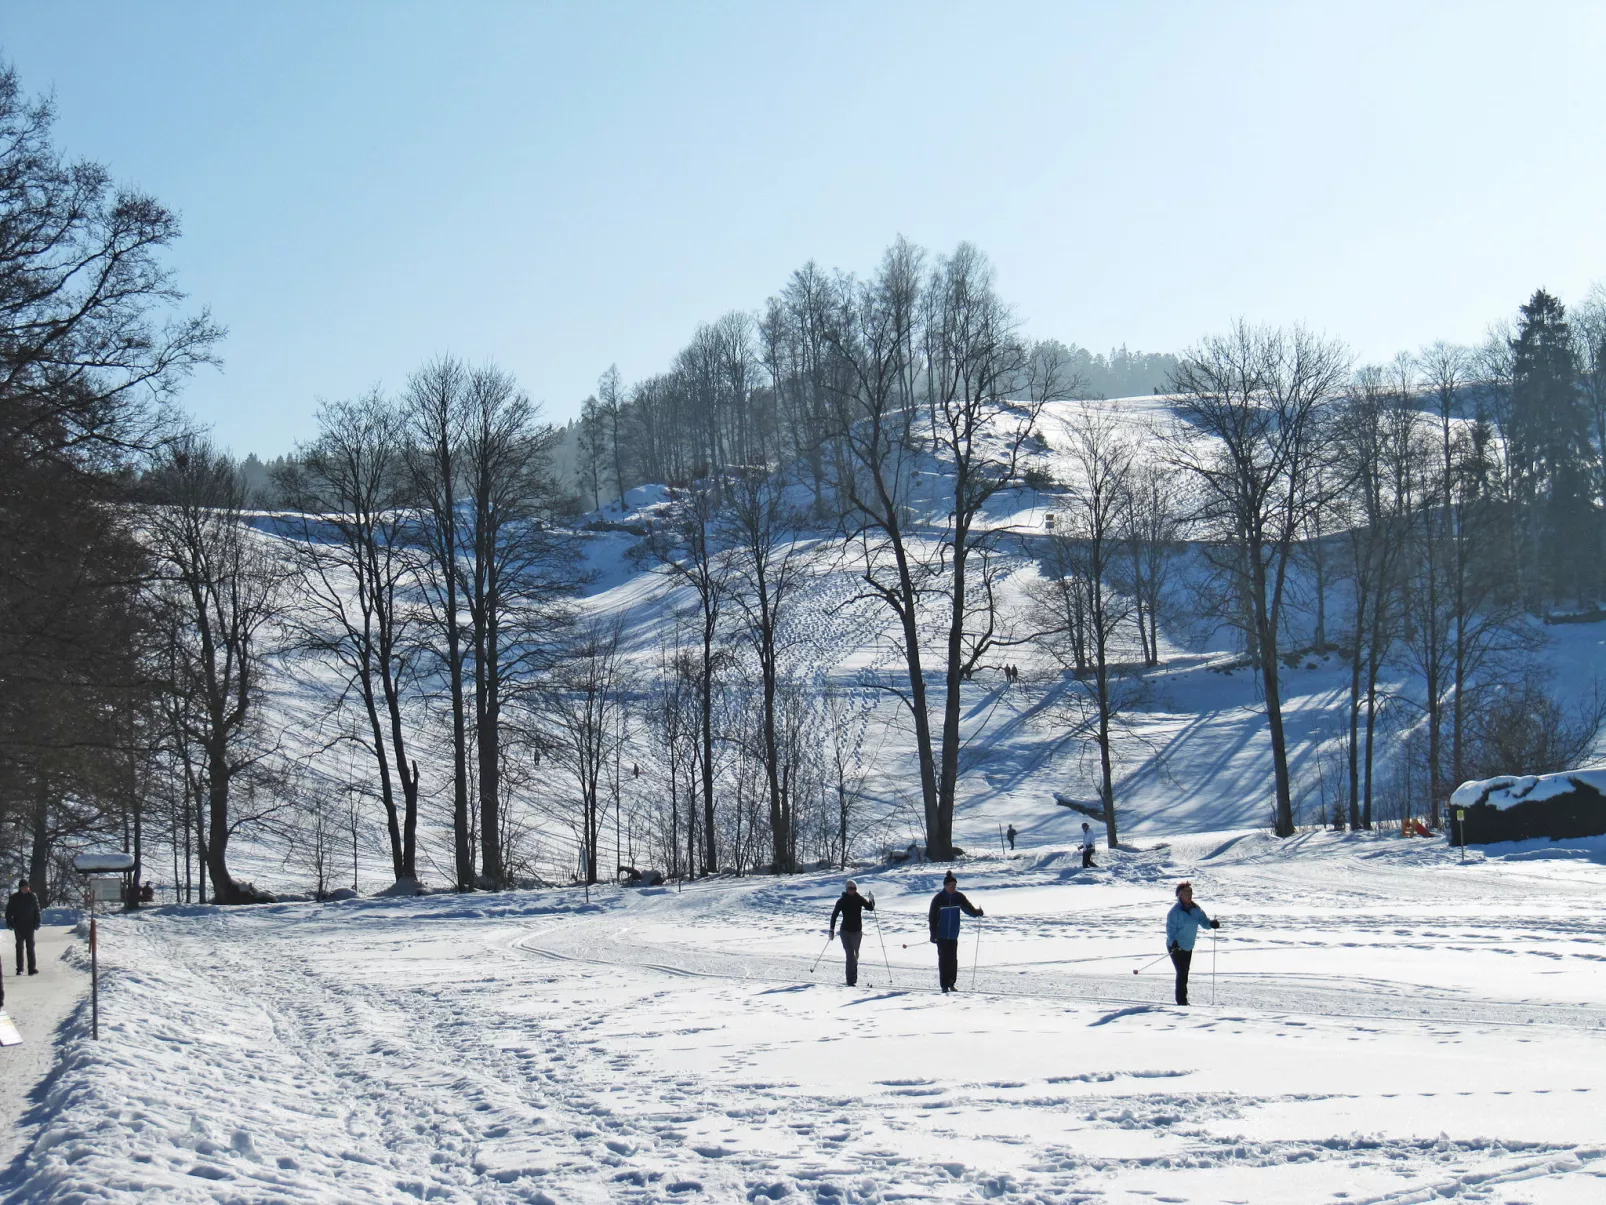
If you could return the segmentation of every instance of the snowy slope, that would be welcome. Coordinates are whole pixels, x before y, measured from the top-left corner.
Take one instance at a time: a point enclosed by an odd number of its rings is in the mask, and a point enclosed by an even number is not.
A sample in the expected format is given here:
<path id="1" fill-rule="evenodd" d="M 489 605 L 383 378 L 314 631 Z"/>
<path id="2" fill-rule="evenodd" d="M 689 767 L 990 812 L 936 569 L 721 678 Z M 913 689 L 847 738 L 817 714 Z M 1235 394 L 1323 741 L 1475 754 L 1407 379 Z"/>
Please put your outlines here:
<path id="1" fill-rule="evenodd" d="M 1173 574 L 1173 602 L 1161 640 L 1163 668 L 1149 675 L 1118 739 L 1117 795 L 1122 834 L 1137 836 L 1269 826 L 1274 798 L 1269 738 L 1254 673 L 1232 667 L 1235 637 L 1190 618 L 1186 562 Z M 955 839 L 969 851 L 997 847 L 999 829 L 1013 823 L 1027 846 L 1070 841 L 1082 818 L 1054 804 L 1054 794 L 1094 799 L 1097 770 L 1088 745 L 1073 735 L 1066 702 L 1076 688 L 1040 650 L 1004 647 L 962 690 L 963 739 Z M 861 554 L 823 530 L 806 537 L 820 548 L 822 568 L 788 633 L 791 674 L 806 680 L 828 679 L 855 693 L 857 710 L 868 718 L 859 752 L 860 790 L 884 819 L 858 853 L 873 856 L 884 845 L 919 838 L 908 803 L 919 792 L 910 717 L 882 687 L 898 684 L 902 671 L 891 614 L 862 595 Z M 622 529 L 667 500 L 661 486 L 631 490 L 623 513 L 614 503 L 578 522 L 586 584 L 578 603 L 584 614 L 622 621 L 626 650 L 642 683 L 654 678 L 679 616 L 696 609 L 690 590 L 630 556 L 638 538 Z M 1348 672 L 1340 657 L 1328 656 L 1284 671 L 1284 707 L 1298 824 L 1314 825 L 1330 815 L 1338 794 L 1333 751 L 1343 731 Z M 1002 625 L 1006 634 L 1028 631 L 1027 592 L 1053 497 L 1024 487 L 996 499 L 987 519 L 1007 535 Z M 541 863 L 550 877 L 567 878 L 574 864 L 571 787 L 560 775 L 541 773 L 514 784 L 511 806 L 538 842 Z M 337 688 L 327 669 L 301 662 L 274 692 L 286 750 L 330 769 L 314 752 L 327 746 L 334 728 L 326 709 Z M 412 736 L 424 764 L 426 879 L 440 886 L 450 880 L 449 769 L 439 712 L 416 715 Z M 1606 632 L 1593 624 L 1545 629 L 1560 688 L 1567 696 L 1587 696 L 1602 665 Z M 235 846 L 239 874 L 271 889 L 305 891 L 311 880 L 304 863 L 284 859 L 282 839 L 243 833 Z M 1097 404 L 1124 436 L 1145 449 L 1178 424 L 1164 398 L 1142 396 Z M 1073 472 L 1069 433 L 1084 403 L 1049 403 L 1041 417 L 1048 448 L 1033 461 L 1063 477 Z M 388 857 L 371 829 L 358 852 L 358 886 L 372 891 L 388 884 Z M 661 789 L 663 771 L 642 732 L 631 758 L 647 770 L 630 788 L 643 800 Z M 1378 768 L 1376 813 L 1383 822 L 1398 818 L 1398 788 L 1386 746 Z M 946 513 L 944 466 L 933 461 L 921 465 L 920 488 L 929 517 Z M 1383 693 L 1399 700 L 1391 722 L 1410 723 L 1414 684 L 1401 671 L 1387 669 Z M 726 680 L 731 689 L 751 688 L 754 667 L 741 659 Z M 1308 638 L 1310 617 L 1296 612 L 1290 619 L 1290 646 Z M 1341 626 L 1342 592 L 1329 600 L 1331 630 Z M 934 707 L 940 703 L 938 666 L 928 659 Z M 1006 684 L 1001 666 L 1019 664 L 1022 680 Z"/>

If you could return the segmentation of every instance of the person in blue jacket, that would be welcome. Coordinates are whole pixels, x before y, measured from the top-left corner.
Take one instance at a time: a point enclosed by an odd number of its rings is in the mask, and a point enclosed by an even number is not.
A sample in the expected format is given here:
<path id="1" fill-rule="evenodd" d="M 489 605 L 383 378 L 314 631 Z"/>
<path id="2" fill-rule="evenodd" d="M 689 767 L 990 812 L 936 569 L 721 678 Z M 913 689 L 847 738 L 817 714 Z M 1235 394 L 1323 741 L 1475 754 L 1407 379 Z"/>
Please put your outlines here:
<path id="1" fill-rule="evenodd" d="M 955 992 L 958 972 L 958 942 L 961 920 L 961 911 L 977 919 L 984 915 L 983 910 L 972 905 L 968 898 L 957 890 L 957 881 L 953 873 L 949 871 L 944 877 L 942 890 L 933 897 L 929 911 L 930 940 L 938 946 L 939 979 L 943 993 Z"/>
<path id="2" fill-rule="evenodd" d="M 1191 958 L 1198 931 L 1202 927 L 1220 929 L 1219 920 L 1209 918 L 1193 899 L 1191 882 L 1182 882 L 1175 888 L 1176 902 L 1168 913 L 1166 921 L 1167 948 L 1176 971 L 1175 1002 L 1183 1007 L 1188 1005 L 1188 983 Z"/>

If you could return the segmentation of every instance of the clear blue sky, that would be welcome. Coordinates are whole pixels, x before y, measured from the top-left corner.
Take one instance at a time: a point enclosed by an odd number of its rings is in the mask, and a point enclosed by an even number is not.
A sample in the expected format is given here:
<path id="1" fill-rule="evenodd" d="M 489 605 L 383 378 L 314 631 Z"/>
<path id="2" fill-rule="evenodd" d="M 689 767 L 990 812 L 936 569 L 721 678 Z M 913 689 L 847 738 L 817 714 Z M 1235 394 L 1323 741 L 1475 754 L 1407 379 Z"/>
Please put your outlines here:
<path id="1" fill-rule="evenodd" d="M 439 351 L 503 362 L 556 419 L 568 419 L 611 361 L 631 380 L 663 368 L 699 321 L 758 306 L 806 259 L 862 272 L 899 232 L 937 250 L 970 238 L 987 251 L 1030 333 L 1092 346 L 1176 350 L 1234 317 L 1311 323 L 1376 359 L 1438 337 L 1472 341 L 1542 283 L 1571 302 L 1606 273 L 1606 5 L 1478 4 L 746 3 L 18 3 L 0 9 L 0 47 L 32 90 L 56 93 L 59 141 L 179 210 L 186 230 L 176 258 L 184 287 L 229 327 L 225 371 L 196 377 L 186 404 L 238 453 L 278 454 L 311 435 L 315 401 L 400 384 L 409 370 Z"/>

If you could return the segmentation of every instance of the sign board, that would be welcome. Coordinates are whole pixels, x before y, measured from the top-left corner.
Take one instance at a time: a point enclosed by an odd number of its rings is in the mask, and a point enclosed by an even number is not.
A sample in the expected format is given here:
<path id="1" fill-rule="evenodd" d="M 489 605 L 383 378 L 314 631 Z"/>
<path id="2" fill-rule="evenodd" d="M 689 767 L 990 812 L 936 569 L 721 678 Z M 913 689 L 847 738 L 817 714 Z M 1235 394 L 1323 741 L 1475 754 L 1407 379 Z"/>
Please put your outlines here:
<path id="1" fill-rule="evenodd" d="M 119 852 L 109 853 L 85 853 L 74 856 L 74 869 L 82 874 L 111 872 L 118 873 L 133 870 L 134 860 L 131 854 Z"/>
<path id="2" fill-rule="evenodd" d="M 92 897 L 96 901 L 102 903 L 121 903 L 123 898 L 123 880 L 119 878 L 96 877 L 89 880 Z"/>

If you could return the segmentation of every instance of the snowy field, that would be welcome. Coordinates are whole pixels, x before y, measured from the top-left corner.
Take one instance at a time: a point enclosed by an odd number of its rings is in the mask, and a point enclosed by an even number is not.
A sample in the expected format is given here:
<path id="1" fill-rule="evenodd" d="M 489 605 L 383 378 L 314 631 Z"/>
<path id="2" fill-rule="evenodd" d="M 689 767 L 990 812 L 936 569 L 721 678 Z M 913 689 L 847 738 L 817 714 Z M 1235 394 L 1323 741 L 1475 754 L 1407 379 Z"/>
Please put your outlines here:
<path id="1" fill-rule="evenodd" d="M 712 879 L 650 890 L 578 889 L 242 908 L 178 907 L 110 920 L 103 931 L 103 1041 L 90 1044 L 85 1006 L 62 1027 L 60 1059 L 20 1118 L 21 1151 L 0 1182 L 4 1203 L 449 1203 L 1021 1201 L 1278 1203 L 1467 1201 L 1559 1205 L 1606 1202 L 1606 951 L 1599 902 L 1606 887 L 1606 839 L 1459 855 L 1438 841 L 1314 831 L 1273 841 L 1270 741 L 1254 675 L 1235 663 L 1230 636 L 1193 623 L 1183 564 L 1176 570 L 1158 670 L 1147 675 L 1116 744 L 1123 849 L 1086 872 L 1072 848 L 1083 818 L 1053 801 L 1095 795 L 1090 749 L 1070 731 L 1076 685 L 1037 649 L 1006 647 L 963 686 L 956 834 L 961 885 L 988 913 L 962 940 L 959 996 L 940 995 L 923 917 L 942 870 L 924 865 L 857 873 L 882 904 L 866 934 L 859 987 L 843 987 L 839 947 L 821 948 L 842 875 Z M 886 614 L 858 601 L 862 560 L 843 547 L 823 559 L 796 618 L 794 673 L 851 693 L 857 794 L 870 826 L 859 853 L 917 838 L 906 796 L 916 773 L 908 720 L 881 688 L 899 672 Z M 690 599 L 684 588 L 633 563 L 626 533 L 587 532 L 584 614 L 621 623 L 626 659 L 648 680 Z M 1350 672 L 1339 655 L 1300 658 L 1284 673 L 1284 713 L 1298 822 L 1318 825 L 1331 808 L 1333 743 L 1342 728 Z M 1163 956 L 1163 916 L 1182 877 L 1225 927 L 1196 952 L 1192 1009 L 1175 1008 Z M 305 754 L 330 738 L 328 704 L 340 686 L 324 667 L 298 661 L 272 695 L 288 749 Z M 1049 498 L 1024 489 L 1002 498 L 988 521 L 1023 536 L 1007 553 L 1003 624 L 1020 626 Z M 551 774 L 512 793 L 555 878 L 573 868 L 572 786 Z M 446 882 L 445 750 L 425 717 L 412 716 L 425 775 L 424 878 Z M 236 872 L 273 891 L 309 890 L 305 849 L 244 830 L 230 850 Z M 1544 631 L 1560 696 L 1587 698 L 1606 655 L 1599 624 Z M 1127 435 L 1147 439 L 1171 420 L 1160 398 L 1107 404 Z M 1044 465 L 1064 475 L 1069 410 L 1049 408 Z M 657 802 L 666 771 L 643 745 L 631 805 Z M 389 885 L 387 858 L 370 843 L 350 873 L 367 892 Z M 1412 685 L 1391 668 L 1384 688 L 1408 720 Z M 1379 771 L 1379 819 L 1398 816 L 1386 757 Z M 999 832 L 1012 823 L 1022 848 L 1004 857 Z"/>
<path id="2" fill-rule="evenodd" d="M 966 860 L 960 884 L 988 914 L 964 933 L 959 996 L 938 994 L 923 909 L 942 872 L 928 865 L 859 874 L 882 906 L 867 928 L 860 987 L 843 987 L 837 947 L 811 972 L 840 876 L 711 881 L 674 889 L 578 891 L 155 912 L 104 926 L 103 1042 L 91 1048 L 82 1012 L 68 1025 L 60 1069 L 43 1090 L 33 1144 L 9 1171 L 9 1202 L 585 1202 L 676 1201 L 1405 1202 L 1443 1199 L 1569 1205 L 1606 1201 L 1606 964 L 1599 902 L 1606 884 L 1606 844 L 1516 849 L 1461 865 L 1440 842 L 1314 834 L 1283 842 L 1243 831 L 1141 842 L 1090 873 L 1063 847 Z M 1204 908 L 1223 917 L 1215 984 L 1208 936 L 1199 946 L 1191 1010 L 1172 1007 L 1167 969 L 1131 974 L 1159 952 L 1172 882 L 1192 876 Z"/>

